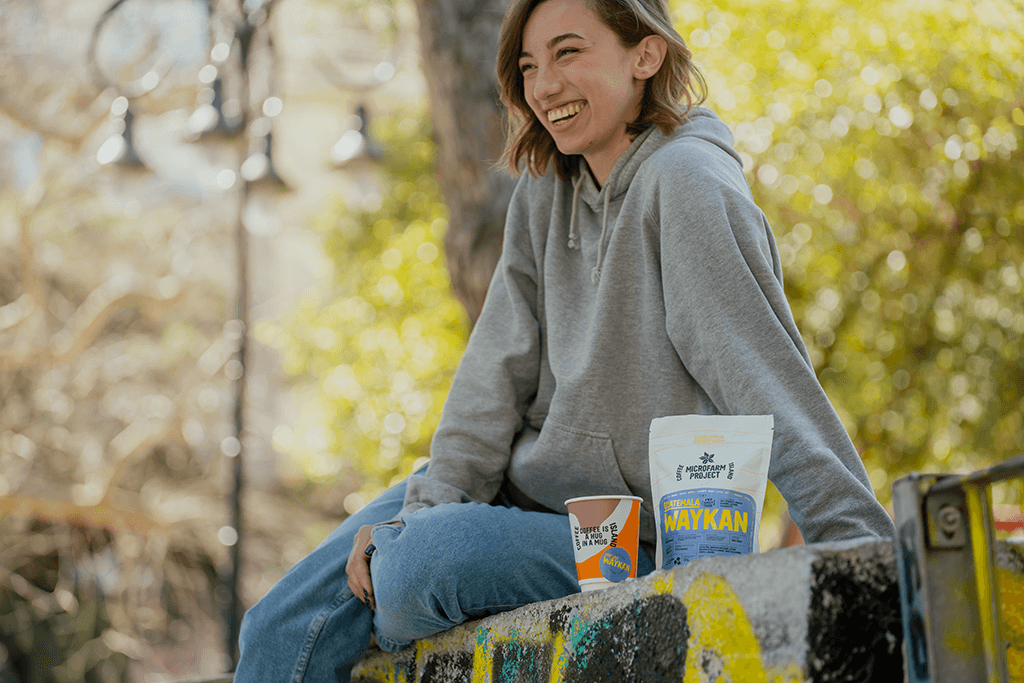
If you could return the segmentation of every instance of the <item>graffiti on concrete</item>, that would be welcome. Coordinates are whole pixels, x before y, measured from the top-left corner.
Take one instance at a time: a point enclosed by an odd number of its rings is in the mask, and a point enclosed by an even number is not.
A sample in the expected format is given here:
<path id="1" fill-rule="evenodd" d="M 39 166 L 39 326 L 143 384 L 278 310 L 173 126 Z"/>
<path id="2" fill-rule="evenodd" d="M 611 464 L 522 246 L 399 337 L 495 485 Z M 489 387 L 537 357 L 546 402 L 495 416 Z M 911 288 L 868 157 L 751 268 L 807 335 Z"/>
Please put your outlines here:
<path id="1" fill-rule="evenodd" d="M 740 681 L 763 682 L 802 681 L 803 677 L 799 667 L 795 665 L 782 670 L 767 671 L 762 663 L 761 648 L 747 615 L 730 585 L 723 578 L 703 572 L 690 584 L 682 600 L 688 607 L 690 633 L 684 683 L 701 683 L 705 681 Z"/>
<path id="2" fill-rule="evenodd" d="M 406 650 L 404 656 L 363 668 L 361 680 L 383 683 L 447 683 L 454 680 L 469 683 L 619 683 L 642 680 L 647 683 L 718 680 L 781 683 L 804 680 L 798 665 L 778 669 L 766 669 L 762 662 L 761 649 L 746 613 L 728 582 L 715 574 L 702 573 L 690 584 L 682 598 L 672 594 L 673 580 L 671 573 L 653 582 L 655 593 L 593 618 L 589 613 L 593 604 L 574 609 L 565 605 L 551 612 L 546 628 L 523 630 L 508 626 L 500 631 L 481 626 L 475 630 L 475 649 L 452 651 L 435 641 L 425 640 Z"/>
<path id="3" fill-rule="evenodd" d="M 893 680 L 903 680 L 903 629 L 900 611 L 900 598 L 895 563 L 864 562 L 861 558 L 842 554 L 820 556 L 812 566 L 812 586 L 807 626 L 808 642 L 807 673 L 817 680 L 891 680 L 879 677 L 881 672 L 893 672 Z M 850 652 L 857 652 L 857 657 L 851 657 Z"/>
<path id="4" fill-rule="evenodd" d="M 594 621 L 562 610 L 553 614 L 549 622 L 550 630 L 539 637 L 511 629 L 505 633 L 491 632 L 483 628 L 477 630 L 477 644 L 473 654 L 472 683 L 511 683 L 541 681 L 545 683 L 591 683 L 633 680 L 643 671 L 645 681 L 679 681 L 682 677 L 686 656 L 686 639 L 675 640 L 675 636 L 685 634 L 686 607 L 672 595 L 656 595 L 638 600 L 625 607 L 609 611 Z M 429 678 L 421 676 L 422 683 L 429 683 Z"/>
<path id="5" fill-rule="evenodd" d="M 895 560 L 854 553 L 819 554 L 811 563 L 806 623 L 793 625 L 806 639 L 796 660 L 780 658 L 779 644 L 796 635 L 766 631 L 766 622 L 752 602 L 745 608 L 731 582 L 710 572 L 699 572 L 682 582 L 676 572 L 659 572 L 642 581 L 632 599 L 568 600 L 471 624 L 414 645 L 396 655 L 376 656 L 364 661 L 353 680 L 367 683 L 625 683 L 635 681 L 681 681 L 688 683 L 723 680 L 783 683 L 793 681 L 904 680 L 903 644 Z M 996 566 L 1002 611 L 1001 627 L 1011 680 L 1024 680 L 1024 556 L 1002 545 Z M 894 550 L 902 551 L 898 538 Z"/>

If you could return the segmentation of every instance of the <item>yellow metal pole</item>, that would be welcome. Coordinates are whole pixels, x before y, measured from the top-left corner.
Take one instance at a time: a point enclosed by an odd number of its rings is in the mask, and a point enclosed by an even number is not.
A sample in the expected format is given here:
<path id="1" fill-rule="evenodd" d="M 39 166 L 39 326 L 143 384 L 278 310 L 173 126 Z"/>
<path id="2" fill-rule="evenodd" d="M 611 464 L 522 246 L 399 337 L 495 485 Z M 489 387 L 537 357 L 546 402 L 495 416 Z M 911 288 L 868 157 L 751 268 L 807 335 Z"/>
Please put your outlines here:
<path id="1" fill-rule="evenodd" d="M 991 494 L 988 486 L 964 483 L 963 488 L 966 498 L 970 530 L 970 541 L 973 557 L 980 620 L 987 672 L 986 683 L 1000 683 L 1004 681 L 1006 668 L 1004 648 L 999 626 L 1000 608 L 999 589 L 994 570 L 994 552 L 992 530 Z"/>

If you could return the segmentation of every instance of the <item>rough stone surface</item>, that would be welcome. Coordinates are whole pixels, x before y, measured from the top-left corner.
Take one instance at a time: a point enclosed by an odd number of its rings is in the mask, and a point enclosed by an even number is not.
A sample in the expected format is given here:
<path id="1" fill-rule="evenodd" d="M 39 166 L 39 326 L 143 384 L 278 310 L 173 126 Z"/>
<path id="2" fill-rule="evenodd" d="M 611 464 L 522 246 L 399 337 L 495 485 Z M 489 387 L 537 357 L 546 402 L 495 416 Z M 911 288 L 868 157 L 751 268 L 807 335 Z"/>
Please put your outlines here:
<path id="1" fill-rule="evenodd" d="M 713 682 L 718 680 L 767 683 L 865 681 L 903 681 L 902 630 L 893 543 L 882 541 L 811 545 L 742 557 L 708 558 L 608 589 L 538 604 L 466 624 L 416 643 L 396 654 L 373 651 L 354 671 L 354 683 L 626 683 Z M 1023 585 L 1024 562 L 1017 550 L 1000 546 L 997 561 L 1006 589 Z M 1011 644 L 1018 631 L 1011 629 Z"/>

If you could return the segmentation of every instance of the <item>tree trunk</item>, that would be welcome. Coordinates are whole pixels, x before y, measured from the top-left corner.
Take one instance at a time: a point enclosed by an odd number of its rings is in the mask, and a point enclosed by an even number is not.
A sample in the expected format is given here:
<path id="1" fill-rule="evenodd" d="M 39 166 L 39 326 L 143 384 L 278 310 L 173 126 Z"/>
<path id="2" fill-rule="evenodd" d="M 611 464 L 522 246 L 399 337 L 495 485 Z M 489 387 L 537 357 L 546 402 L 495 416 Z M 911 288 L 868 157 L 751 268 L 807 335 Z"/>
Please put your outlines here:
<path id="1" fill-rule="evenodd" d="M 507 0 L 418 0 L 424 70 L 432 109 L 435 140 L 438 148 L 438 174 L 449 212 L 449 227 L 445 242 L 449 272 L 455 293 L 474 323 L 479 315 L 490 279 L 500 254 L 504 219 L 514 181 L 503 168 L 494 168 L 503 147 L 503 128 L 495 66 L 498 36 Z"/>

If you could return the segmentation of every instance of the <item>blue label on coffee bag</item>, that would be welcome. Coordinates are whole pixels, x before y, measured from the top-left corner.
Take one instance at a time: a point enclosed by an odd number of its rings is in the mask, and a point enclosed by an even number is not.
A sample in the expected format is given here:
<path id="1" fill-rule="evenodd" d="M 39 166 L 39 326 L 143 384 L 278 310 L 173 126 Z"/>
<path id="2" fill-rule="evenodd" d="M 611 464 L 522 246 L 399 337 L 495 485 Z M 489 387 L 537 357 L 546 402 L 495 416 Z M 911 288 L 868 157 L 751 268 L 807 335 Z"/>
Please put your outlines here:
<path id="1" fill-rule="evenodd" d="M 756 521 L 756 505 L 752 496 L 733 490 L 709 488 L 678 491 L 668 494 L 661 499 L 659 511 L 661 516 L 663 567 L 680 566 L 700 557 L 716 555 L 749 554 L 753 552 Z"/>

